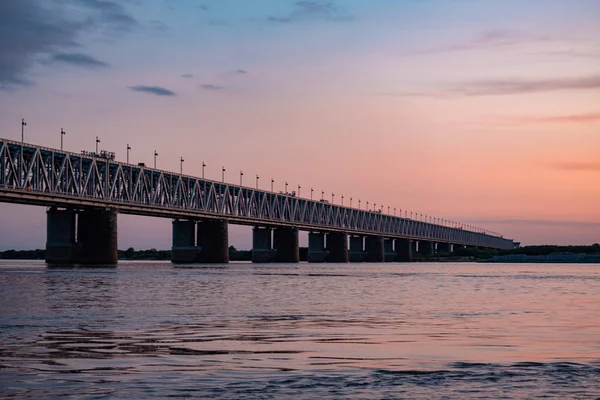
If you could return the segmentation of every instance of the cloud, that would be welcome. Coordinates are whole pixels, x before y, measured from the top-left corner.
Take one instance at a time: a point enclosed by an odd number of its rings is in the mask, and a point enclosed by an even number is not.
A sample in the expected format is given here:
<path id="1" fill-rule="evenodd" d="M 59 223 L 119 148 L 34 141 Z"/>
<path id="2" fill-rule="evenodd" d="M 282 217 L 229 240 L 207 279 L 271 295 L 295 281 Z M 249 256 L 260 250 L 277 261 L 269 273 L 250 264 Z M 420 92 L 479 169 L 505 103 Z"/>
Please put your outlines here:
<path id="1" fill-rule="evenodd" d="M 554 169 L 564 170 L 571 171 L 589 171 L 600 172 L 600 162 L 596 162 L 568 161 L 561 162 L 557 162 L 550 164 L 550 167 Z"/>
<path id="2" fill-rule="evenodd" d="M 194 77 L 194 75 L 192 74 L 182 74 L 181 76 L 182 78 L 186 78 L 189 79 Z"/>
<path id="3" fill-rule="evenodd" d="M 109 64 L 82 53 L 57 53 L 52 56 L 52 62 L 64 63 L 80 67 L 89 68 L 100 68 L 109 67 Z"/>
<path id="4" fill-rule="evenodd" d="M 581 114 L 567 115 L 557 116 L 535 117 L 521 117 L 513 120 L 517 122 L 532 123 L 580 123 L 582 124 L 600 121 L 600 111 L 595 113 Z"/>
<path id="5" fill-rule="evenodd" d="M 212 91 L 217 91 L 226 89 L 226 87 L 212 84 L 202 84 L 198 86 L 202 89 Z"/>
<path id="6" fill-rule="evenodd" d="M 159 96 L 176 96 L 176 93 L 172 91 L 159 86 L 152 86 L 138 85 L 136 86 L 130 86 L 129 89 L 133 91 L 151 94 Z"/>
<path id="7" fill-rule="evenodd" d="M 163 22 L 159 20 L 153 20 L 149 23 L 151 27 L 151 28 L 158 31 L 164 31 L 168 30 L 168 25 L 167 25 Z"/>
<path id="8" fill-rule="evenodd" d="M 536 35 L 521 31 L 501 30 L 490 30 L 481 33 L 477 36 L 473 38 L 460 43 L 410 51 L 409 54 L 418 55 L 425 55 L 467 51 L 485 49 L 496 49 L 502 47 L 512 46 L 540 42 L 554 42 L 559 40 L 558 38 L 542 35 Z"/>
<path id="9" fill-rule="evenodd" d="M 132 27 L 136 22 L 119 3 L 107 0 L 62 0 L 58 1 L 26 0 L 0 0 L 0 89 L 13 89 L 34 83 L 27 77 L 31 67 L 44 55 L 61 53 L 65 50 L 80 46 L 79 39 L 82 35 L 93 31 L 104 33 L 116 31 L 121 32 Z"/>
<path id="10" fill-rule="evenodd" d="M 237 75 L 243 74 L 247 74 L 247 71 L 242 69 L 237 69 L 231 72 L 234 74 L 238 74 Z"/>
<path id="11" fill-rule="evenodd" d="M 573 78 L 559 78 L 540 80 L 532 80 L 506 79 L 465 82 L 451 85 L 447 85 L 436 90 L 417 92 L 387 92 L 379 93 L 380 95 L 396 97 L 424 97 L 447 98 L 478 96 L 487 96 L 510 95 L 538 93 L 558 91 L 583 90 L 600 90 L 600 75 L 593 75 Z"/>
<path id="12" fill-rule="evenodd" d="M 353 19 L 352 16 L 346 14 L 341 11 L 333 1 L 329 0 L 301 0 L 295 2 L 292 10 L 289 14 L 282 16 L 268 16 L 267 19 L 269 22 L 282 24 L 296 22 L 304 20 L 317 20 L 340 21 L 348 21 Z"/>

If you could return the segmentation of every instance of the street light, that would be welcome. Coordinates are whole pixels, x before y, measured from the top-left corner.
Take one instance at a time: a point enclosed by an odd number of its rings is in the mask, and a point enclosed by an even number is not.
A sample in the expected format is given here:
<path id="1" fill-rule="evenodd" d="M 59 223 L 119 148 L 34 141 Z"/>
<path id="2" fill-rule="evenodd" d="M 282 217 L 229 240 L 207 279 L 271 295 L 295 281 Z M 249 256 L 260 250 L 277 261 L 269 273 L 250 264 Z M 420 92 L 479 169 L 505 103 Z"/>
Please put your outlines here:
<path id="1" fill-rule="evenodd" d="M 60 148 L 62 152 L 63 150 L 63 138 L 65 134 L 65 132 L 63 128 L 61 128 L 61 146 Z"/>
<path id="2" fill-rule="evenodd" d="M 298 185 L 298 188 L 297 197 L 300 197 L 300 193 L 301 185 Z"/>
<path id="3" fill-rule="evenodd" d="M 272 177 L 271 182 L 271 192 L 273 192 L 274 179 Z"/>
<path id="4" fill-rule="evenodd" d="M 202 179 L 204 179 L 204 174 L 206 165 L 203 161 L 202 163 Z"/>
<path id="5" fill-rule="evenodd" d="M 243 172 L 240 170 L 240 187 L 242 187 Z"/>
<path id="6" fill-rule="evenodd" d="M 325 199 L 324 198 L 324 192 L 322 189 L 322 195 L 321 200 Z"/>
<path id="7" fill-rule="evenodd" d="M 259 176 L 257 173 L 256 178 L 256 187 L 258 190 L 259 184 Z"/>
<path id="8" fill-rule="evenodd" d="M 131 148 L 129 144 L 127 144 L 127 162 L 129 165 L 129 153 L 131 149 Z"/>
<path id="9" fill-rule="evenodd" d="M 22 124 L 21 122 L 22 130 L 22 144 L 24 141 L 24 127 L 27 125 L 25 121 L 24 122 L 24 118 L 22 118 Z"/>
<path id="10" fill-rule="evenodd" d="M 390 212 L 390 206 L 387 207 L 388 211 L 387 213 L 389 216 Z"/>
<path id="11" fill-rule="evenodd" d="M 311 195 L 310 198 L 312 202 L 313 199 L 313 192 L 314 190 L 311 186 Z"/>
<path id="12" fill-rule="evenodd" d="M 224 183 L 224 182 L 225 176 L 224 178 L 225 172 L 226 170 L 224 166 L 222 166 L 222 183 Z"/>
<path id="13" fill-rule="evenodd" d="M 350 207 L 352 207 L 352 197 L 350 197 Z"/>
<path id="14" fill-rule="evenodd" d="M 180 157 L 180 175 L 184 174 L 183 173 L 183 164 L 184 160 L 183 157 Z"/>
<path id="15" fill-rule="evenodd" d="M 154 168 L 156 169 L 157 162 L 157 158 L 158 154 L 156 150 L 154 152 Z"/>
<path id="16" fill-rule="evenodd" d="M 361 205 L 361 201 L 359 198 L 358 203 L 358 209 L 360 209 Z"/>
<path id="17" fill-rule="evenodd" d="M 287 191 L 288 184 L 288 183 L 289 182 L 285 181 L 285 193 L 287 196 L 288 190 Z"/>
<path id="18" fill-rule="evenodd" d="M 341 199 L 341 206 L 343 206 L 343 203 L 344 197 L 342 194 Z"/>
<path id="19" fill-rule="evenodd" d="M 96 141 L 95 139 L 96 145 L 96 154 L 98 154 L 98 145 L 100 142 L 99 138 L 98 137 L 97 135 L 96 137 Z"/>
<path id="20" fill-rule="evenodd" d="M 332 191 L 332 205 L 334 202 L 334 194 Z"/>

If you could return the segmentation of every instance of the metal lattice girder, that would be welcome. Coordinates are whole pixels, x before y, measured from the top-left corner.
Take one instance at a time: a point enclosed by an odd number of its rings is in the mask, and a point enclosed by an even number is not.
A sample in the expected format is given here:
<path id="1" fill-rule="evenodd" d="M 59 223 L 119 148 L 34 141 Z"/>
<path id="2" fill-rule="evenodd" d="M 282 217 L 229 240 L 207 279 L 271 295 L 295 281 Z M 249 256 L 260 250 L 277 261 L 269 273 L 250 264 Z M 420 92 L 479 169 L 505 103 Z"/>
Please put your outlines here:
<path id="1" fill-rule="evenodd" d="M 429 240 L 504 249 L 514 247 L 514 242 L 500 236 L 477 231 L 387 215 L 380 212 L 364 210 L 300 198 L 293 195 L 266 191 L 222 183 L 150 168 L 144 166 L 121 163 L 112 159 L 73 153 L 8 140 L 0 138 L 0 201 L 53 206 L 95 206 L 115 208 L 123 213 L 170 217 L 217 218 L 226 219 L 234 223 L 253 225 L 294 226 L 304 230 L 325 231 L 340 231 L 352 234 L 361 234 Z"/>

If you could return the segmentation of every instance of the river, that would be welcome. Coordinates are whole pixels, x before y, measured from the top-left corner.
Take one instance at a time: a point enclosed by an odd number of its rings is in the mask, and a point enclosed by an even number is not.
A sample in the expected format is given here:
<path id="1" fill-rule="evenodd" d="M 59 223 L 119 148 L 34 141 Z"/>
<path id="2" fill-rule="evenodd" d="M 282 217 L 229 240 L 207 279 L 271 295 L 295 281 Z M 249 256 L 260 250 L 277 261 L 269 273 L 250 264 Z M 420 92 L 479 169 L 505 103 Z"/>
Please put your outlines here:
<path id="1" fill-rule="evenodd" d="M 176 398 L 273 399 L 508 398 L 564 398 L 595 399 L 600 397 L 600 265 L 536 264 L 413 263 L 409 264 L 262 264 L 233 263 L 223 266 L 175 266 L 167 262 L 121 262 L 117 268 L 47 268 L 42 262 L 0 261 L 0 398 L 37 399 L 68 398 L 87 399 L 124 398 L 151 399 Z"/>

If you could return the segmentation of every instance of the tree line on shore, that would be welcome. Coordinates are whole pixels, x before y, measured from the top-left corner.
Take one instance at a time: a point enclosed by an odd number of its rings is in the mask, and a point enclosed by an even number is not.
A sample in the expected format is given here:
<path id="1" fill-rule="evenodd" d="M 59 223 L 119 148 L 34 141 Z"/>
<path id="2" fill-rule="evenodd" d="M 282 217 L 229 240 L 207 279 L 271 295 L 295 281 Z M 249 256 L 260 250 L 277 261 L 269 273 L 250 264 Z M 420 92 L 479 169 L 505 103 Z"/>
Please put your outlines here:
<path id="1" fill-rule="evenodd" d="M 484 259 L 499 255 L 524 255 L 533 256 L 548 255 L 558 253 L 589 254 L 595 255 L 600 254 L 600 244 L 596 243 L 590 246 L 560 246 L 552 245 L 526 246 L 509 250 L 481 249 L 467 248 L 458 250 L 452 253 L 444 254 L 436 254 L 431 258 L 438 259 L 463 258 L 474 259 Z M 146 250 L 136 250 L 131 247 L 126 250 L 118 250 L 118 258 L 121 260 L 171 260 L 171 250 L 158 250 L 153 248 Z M 0 259 L 25 260 L 43 260 L 45 257 L 45 249 L 37 249 L 35 250 L 8 250 L 0 252 Z M 251 261 L 251 250 L 238 250 L 233 246 L 229 246 L 230 261 Z M 307 261 L 308 248 L 304 247 L 300 247 L 300 261 Z"/>

